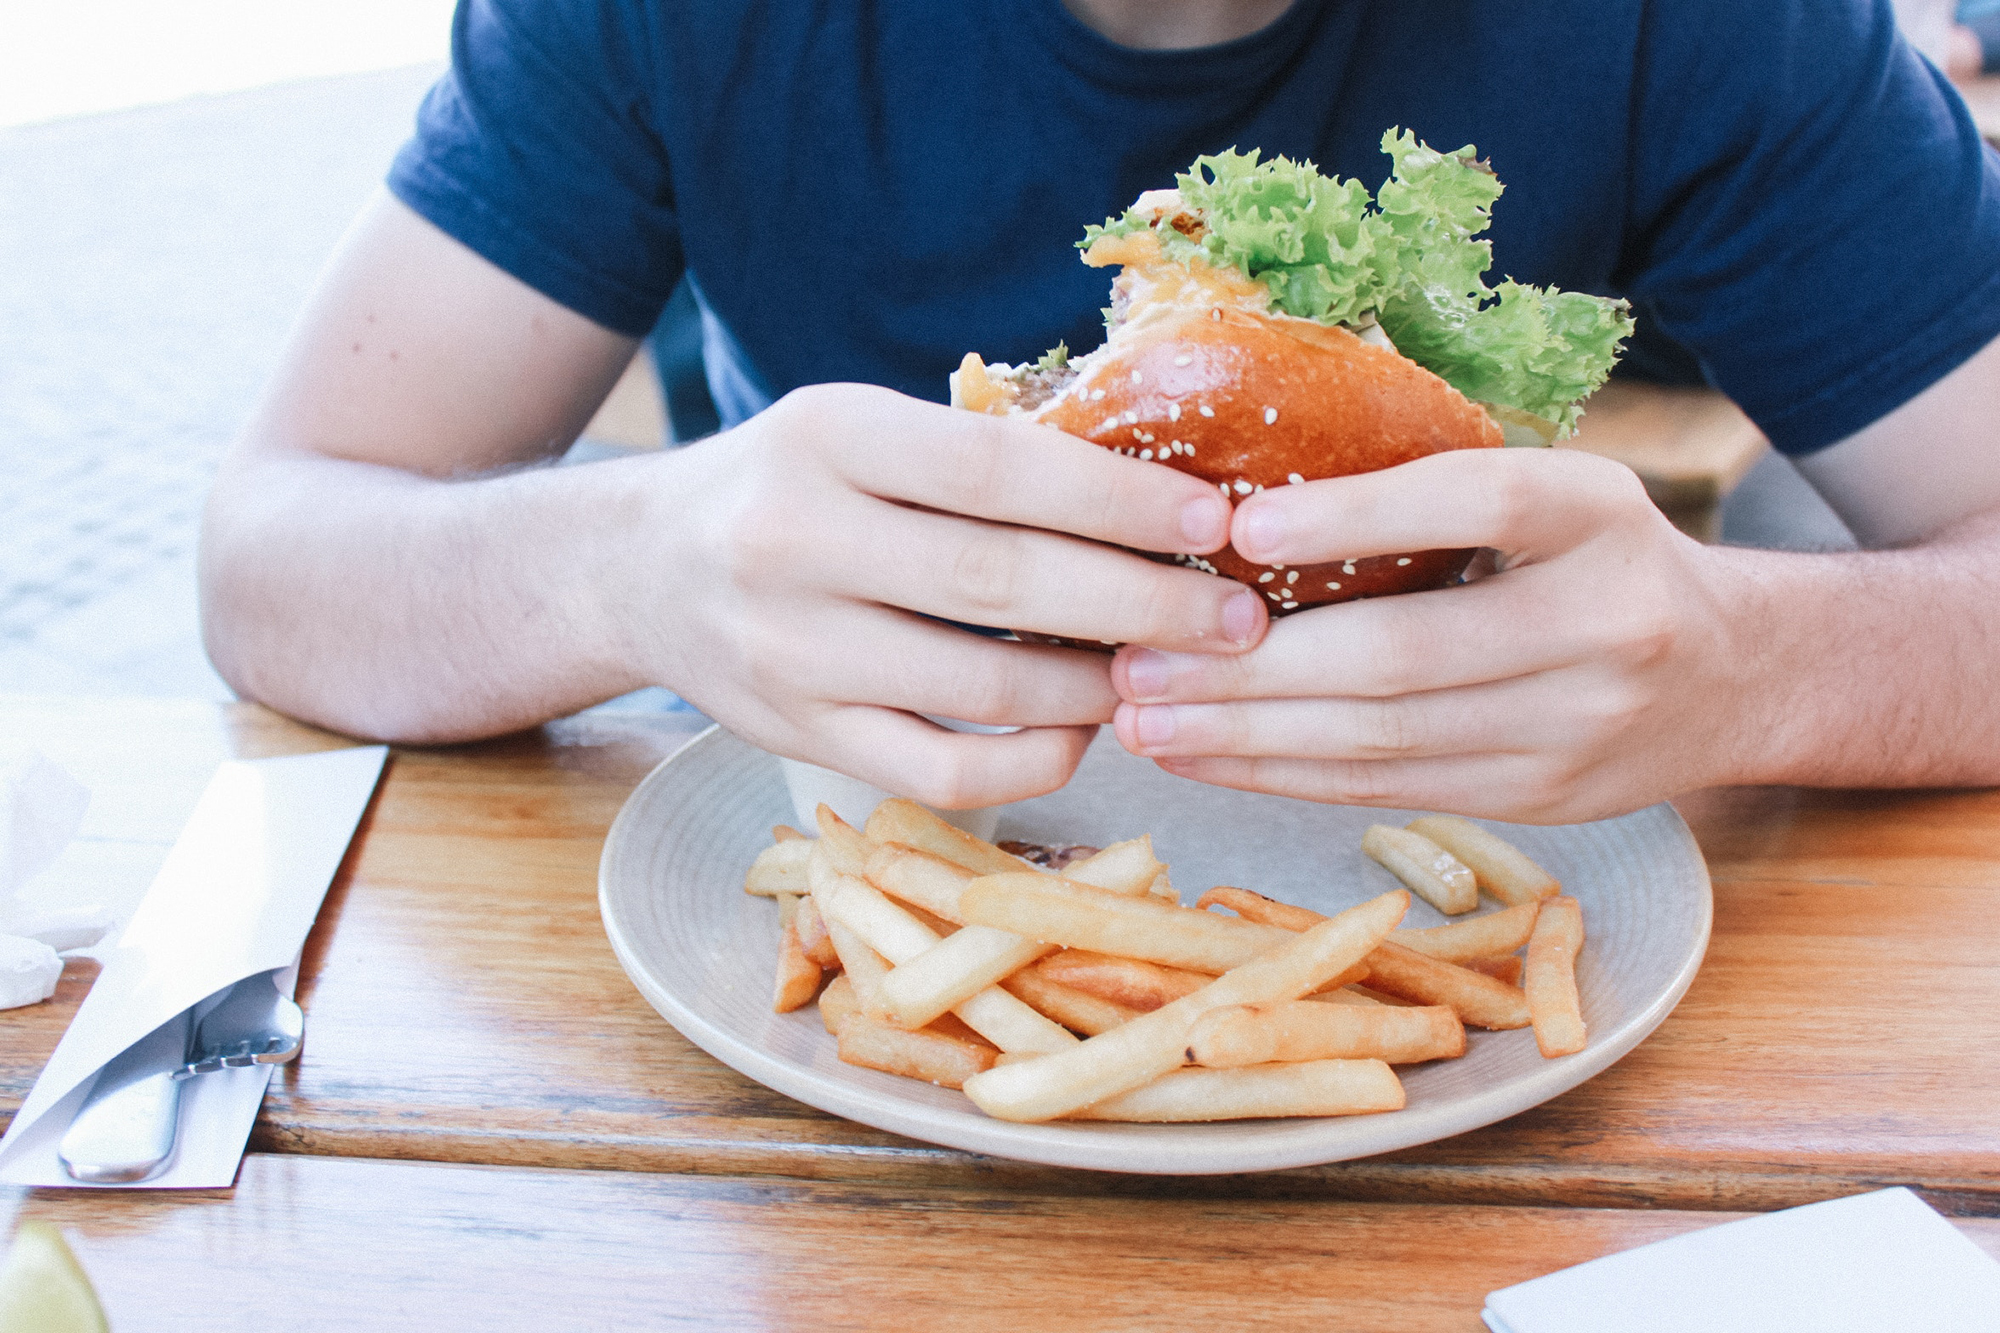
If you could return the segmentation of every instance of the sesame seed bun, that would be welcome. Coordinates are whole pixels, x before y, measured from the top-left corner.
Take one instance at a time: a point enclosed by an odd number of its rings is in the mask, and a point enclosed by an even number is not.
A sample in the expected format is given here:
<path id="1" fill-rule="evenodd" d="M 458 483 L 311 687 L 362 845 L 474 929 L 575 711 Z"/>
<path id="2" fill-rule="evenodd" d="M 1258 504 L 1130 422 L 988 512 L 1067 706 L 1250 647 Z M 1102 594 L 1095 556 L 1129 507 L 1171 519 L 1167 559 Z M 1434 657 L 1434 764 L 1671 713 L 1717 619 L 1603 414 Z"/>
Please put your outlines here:
<path id="1" fill-rule="evenodd" d="M 953 377 L 953 404 L 974 410 L 1027 417 L 1131 457 L 1162 464 L 1211 482 L 1234 503 L 1262 489 L 1382 469 L 1449 449 L 1500 447 L 1504 434 L 1486 410 L 1394 348 L 1378 329 L 1352 330 L 1269 311 L 1265 289 L 1228 271 L 1166 260 L 1150 235 L 1094 245 L 1086 262 L 1125 266 L 1114 287 L 1114 329 L 1103 348 L 1056 368 L 986 366 L 974 353 Z M 1293 567 L 1256 565 L 1228 547 L 1210 555 L 1161 557 L 1242 582 L 1264 593 L 1273 617 L 1333 602 L 1442 587 L 1461 576 L 1474 550 L 1418 551 Z"/>

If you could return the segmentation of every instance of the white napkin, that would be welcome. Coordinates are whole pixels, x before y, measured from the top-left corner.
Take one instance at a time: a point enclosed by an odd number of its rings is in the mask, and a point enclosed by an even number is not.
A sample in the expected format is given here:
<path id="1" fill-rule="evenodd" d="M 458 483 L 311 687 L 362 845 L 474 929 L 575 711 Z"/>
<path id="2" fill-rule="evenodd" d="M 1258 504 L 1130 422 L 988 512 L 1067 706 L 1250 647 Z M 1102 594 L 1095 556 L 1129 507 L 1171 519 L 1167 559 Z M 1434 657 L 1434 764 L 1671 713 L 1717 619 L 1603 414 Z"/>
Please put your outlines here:
<path id="1" fill-rule="evenodd" d="M 21 891 L 53 862 L 75 836 L 90 800 L 90 791 L 59 766 L 31 747 L 14 747 L 0 754 L 0 1010 L 39 1002 L 52 996 L 63 967 L 58 952 L 95 945 L 111 927 L 110 917 L 100 906 L 69 903 L 29 907 L 20 901 Z"/>
<path id="2" fill-rule="evenodd" d="M 1576 1266 L 1489 1294 L 1483 1318 L 1494 1333 L 1774 1333 L 1778 1330 L 1810 1330 L 1814 1333 L 1883 1333 L 1887 1330 L 1922 1330 L 1926 1333 L 1991 1333 L 2000 1326 L 2000 1265 L 1908 1189 L 1896 1188 L 1823 1202 L 1716 1226 Z"/>
<path id="3" fill-rule="evenodd" d="M 375 746 L 221 765 L 52 1056 L 0 1142 L 0 1183 L 77 1187 L 58 1163 L 57 1145 L 104 1065 L 168 1019 L 248 975 L 293 966 L 384 766 L 386 747 Z M 273 1067 L 262 1065 L 199 1076 L 182 1087 L 176 1156 L 164 1173 L 138 1185 L 144 1189 L 230 1186 Z M 294 970 L 280 974 L 280 988 L 290 995 Z"/>

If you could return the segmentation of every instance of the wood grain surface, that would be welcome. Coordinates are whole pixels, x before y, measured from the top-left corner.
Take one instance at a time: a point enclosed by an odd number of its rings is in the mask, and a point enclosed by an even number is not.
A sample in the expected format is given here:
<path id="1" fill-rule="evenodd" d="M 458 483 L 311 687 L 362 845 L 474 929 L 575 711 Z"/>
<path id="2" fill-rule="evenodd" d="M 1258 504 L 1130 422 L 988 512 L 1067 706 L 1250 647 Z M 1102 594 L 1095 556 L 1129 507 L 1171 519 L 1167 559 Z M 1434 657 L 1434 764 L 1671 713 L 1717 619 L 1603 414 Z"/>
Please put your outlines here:
<path id="1" fill-rule="evenodd" d="M 473 747 L 398 751 L 309 946 L 302 995 L 310 1014 L 305 1055 L 275 1079 L 252 1143 L 265 1152 L 639 1171 L 784 1176 L 873 1187 L 1006 1188 L 1043 1193 L 1764 1210 L 1890 1184 L 1916 1184 L 1946 1212 L 2000 1215 L 2000 856 L 2000 793 L 1708 792 L 1683 802 L 1716 877 L 1717 921 L 1707 964 L 1677 1013 L 1630 1057 L 1571 1093 L 1495 1126 L 1407 1152 L 1353 1163 L 1242 1178 L 1130 1178 L 1026 1166 L 930 1147 L 824 1115 L 740 1077 L 689 1045 L 648 1008 L 622 976 L 598 925 L 594 870 L 603 833 L 631 786 L 688 734 L 674 719 L 599 717 Z M 218 758 L 320 748 L 340 742 L 254 708 L 141 702 L 0 700 L 0 735 L 36 743 L 97 789 L 86 838 L 59 869 L 115 887 L 158 863 Z M 18 1105 L 88 982 L 80 967 L 54 1003 L 0 1014 L 0 1106 Z"/>
<path id="2" fill-rule="evenodd" d="M 855 1329 L 1338 1329 L 1348 1333 L 1477 1333 L 1487 1292 L 1577 1263 L 1730 1219 L 1722 1213 L 1391 1205 L 1279 1200 L 1140 1200 L 739 1178 L 467 1167 L 251 1155 L 235 1192 L 165 1195 L 37 1191 L 22 1213 L 64 1226 L 120 1333 L 286 1329 L 292 1333 L 374 1327 L 457 1330 L 695 1327 Z M 1959 1222 L 1985 1251 L 2000 1256 L 2000 1220 Z"/>

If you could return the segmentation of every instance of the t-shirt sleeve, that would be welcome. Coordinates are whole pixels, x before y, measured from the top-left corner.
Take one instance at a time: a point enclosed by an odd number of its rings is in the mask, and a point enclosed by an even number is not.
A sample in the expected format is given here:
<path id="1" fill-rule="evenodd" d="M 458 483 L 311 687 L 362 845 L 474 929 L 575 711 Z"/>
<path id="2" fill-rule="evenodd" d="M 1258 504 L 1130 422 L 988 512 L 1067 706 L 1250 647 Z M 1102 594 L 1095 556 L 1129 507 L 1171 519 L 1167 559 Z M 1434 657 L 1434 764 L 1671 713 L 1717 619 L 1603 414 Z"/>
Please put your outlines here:
<path id="1" fill-rule="evenodd" d="M 556 301 L 608 328 L 637 338 L 649 331 L 682 272 L 683 261 L 666 153 L 653 129 L 657 100 L 667 95 L 653 69 L 652 11 L 640 0 L 460 0 L 453 24 L 451 69 L 429 93 L 418 114 L 417 131 L 394 160 L 387 185 L 406 205 L 488 260 Z"/>
<path id="2" fill-rule="evenodd" d="M 1888 1 L 1715 0 L 1705 4 L 1653 3 L 1642 25 L 1633 98 L 1628 263 L 1621 285 L 1668 336 L 1698 355 L 1709 378 L 1741 406 L 1780 450 L 1799 455 L 1831 445 L 1902 405 L 2000 334 L 2000 164 L 1950 85 L 1899 37 Z"/>

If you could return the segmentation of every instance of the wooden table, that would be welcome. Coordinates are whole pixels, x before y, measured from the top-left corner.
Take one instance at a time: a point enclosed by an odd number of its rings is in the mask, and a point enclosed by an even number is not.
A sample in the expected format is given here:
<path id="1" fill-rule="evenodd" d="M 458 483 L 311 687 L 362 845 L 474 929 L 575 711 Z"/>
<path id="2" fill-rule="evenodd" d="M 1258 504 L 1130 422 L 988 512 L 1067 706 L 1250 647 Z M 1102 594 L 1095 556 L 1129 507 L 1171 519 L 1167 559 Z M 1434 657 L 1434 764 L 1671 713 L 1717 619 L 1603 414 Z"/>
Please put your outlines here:
<path id="1" fill-rule="evenodd" d="M 1325 1326 L 1474 1332 L 1480 1298 L 1491 1288 L 1719 1219 L 1896 1183 L 1913 1185 L 2000 1255 L 2000 873 L 2000 793 L 1706 792 L 1682 802 L 1716 878 L 1716 932 L 1702 975 L 1660 1032 L 1608 1072 L 1550 1103 L 1485 1130 L 1384 1158 L 1266 1175 L 1211 1178 L 1123 1177 L 1029 1166 L 919 1144 L 820 1114 L 736 1075 L 678 1037 L 624 980 L 598 925 L 594 872 L 604 830 L 634 783 L 690 734 L 681 719 L 593 717 L 478 746 L 397 752 L 308 946 L 301 995 L 310 1015 L 307 1052 L 273 1082 L 237 1191 L 167 1196 L 35 1191 L 25 1210 L 68 1225 L 120 1328 L 355 1327 L 373 1313 L 400 1328 L 640 1327 L 675 1315 L 693 1323 L 1059 1327 Z M 37 744 L 96 790 L 84 836 L 57 870 L 117 898 L 143 888 L 218 761 L 345 744 L 250 706 L 0 698 L 0 736 Z M 55 1002 L 0 1015 L 0 1097 L 17 1106 L 87 987 L 90 968 L 73 965 Z M 240 1273 L 245 1297 L 215 1298 Z"/>

